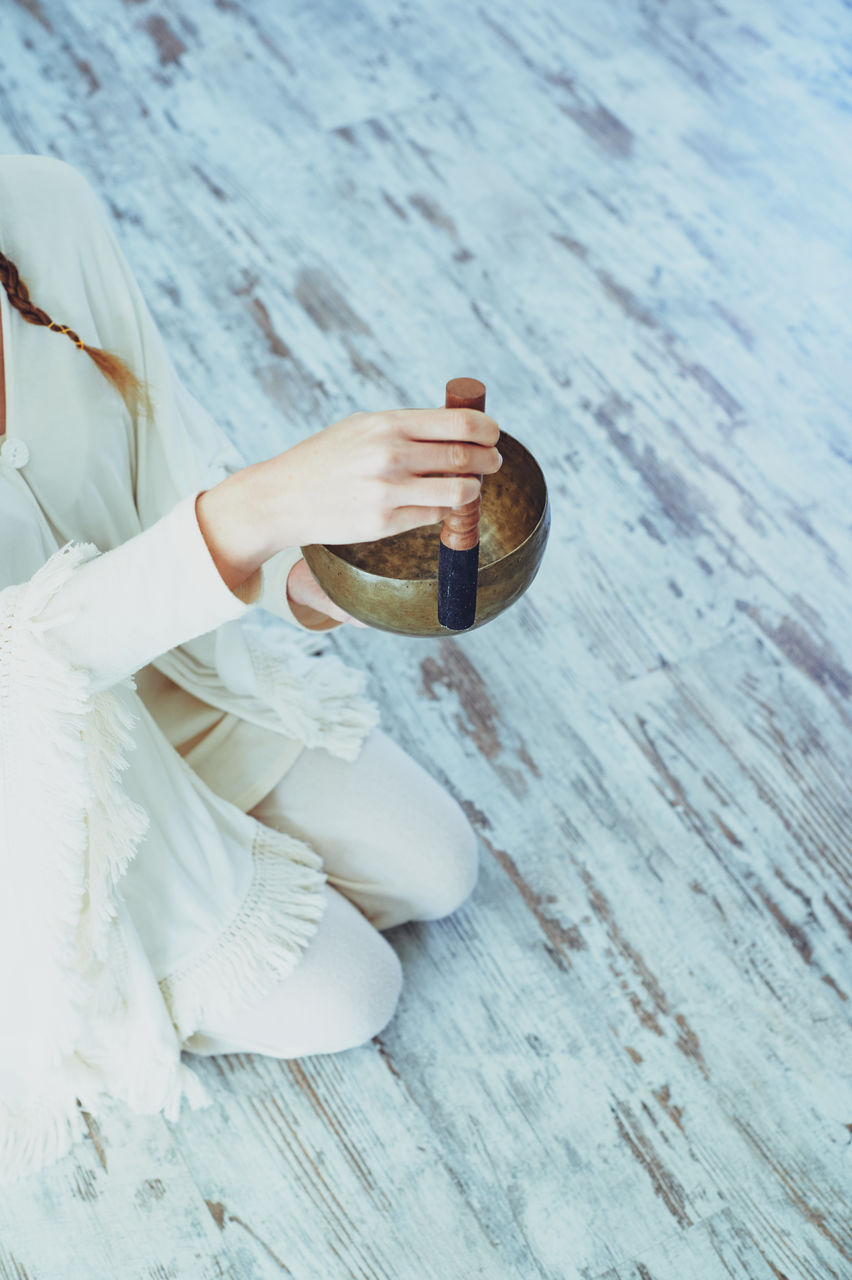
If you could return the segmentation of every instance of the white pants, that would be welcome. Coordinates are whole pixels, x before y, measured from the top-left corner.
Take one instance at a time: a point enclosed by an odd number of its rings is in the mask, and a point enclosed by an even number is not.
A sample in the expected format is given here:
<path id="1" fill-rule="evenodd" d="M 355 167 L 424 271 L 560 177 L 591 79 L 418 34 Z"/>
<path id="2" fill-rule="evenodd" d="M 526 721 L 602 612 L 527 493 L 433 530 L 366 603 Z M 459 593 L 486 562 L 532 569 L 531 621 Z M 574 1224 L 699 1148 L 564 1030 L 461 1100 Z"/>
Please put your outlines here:
<path id="1" fill-rule="evenodd" d="M 327 906 L 316 931 L 295 967 L 261 1003 L 242 1009 L 222 1024 L 198 1029 L 187 1048 L 202 1055 L 246 1051 L 286 1058 L 341 1051 L 365 1043 L 388 1023 L 396 1008 L 402 985 L 402 968 L 395 950 L 379 931 L 410 920 L 434 920 L 454 912 L 471 894 L 478 876 L 478 840 L 459 803 L 417 761 L 377 726 L 369 734 L 355 763 L 344 761 L 322 749 L 305 749 L 278 785 L 250 812 L 261 821 L 309 842 L 323 860 Z"/>

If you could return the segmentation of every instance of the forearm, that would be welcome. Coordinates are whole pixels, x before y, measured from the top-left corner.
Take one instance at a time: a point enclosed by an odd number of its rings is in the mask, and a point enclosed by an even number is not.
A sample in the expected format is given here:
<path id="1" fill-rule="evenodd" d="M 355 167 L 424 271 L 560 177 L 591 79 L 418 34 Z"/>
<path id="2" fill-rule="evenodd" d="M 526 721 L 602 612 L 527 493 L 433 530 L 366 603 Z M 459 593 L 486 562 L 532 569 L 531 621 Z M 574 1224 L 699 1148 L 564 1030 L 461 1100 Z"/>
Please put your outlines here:
<path id="1" fill-rule="evenodd" d="M 285 579 L 278 582 L 278 596 L 273 602 L 262 590 L 262 581 L 259 574 L 255 583 L 248 582 L 261 566 L 283 549 L 276 541 L 269 542 L 269 529 L 267 476 L 256 467 L 245 467 L 197 496 L 196 505 L 198 523 L 214 561 L 225 584 L 248 602 L 265 604 L 280 616 L 288 616 L 299 626 L 307 630 L 326 630 L 341 625 L 341 621 L 290 598 Z"/>
<path id="2" fill-rule="evenodd" d="M 89 692 L 102 690 L 126 677 L 167 650 L 243 615 L 251 608 L 227 587 L 207 545 L 195 512 L 198 495 L 189 494 L 161 519 L 127 541 L 76 566 L 34 614 L 35 622 L 70 666 L 89 670 Z M 63 567 L 60 550 L 38 571 L 43 580 L 54 581 Z"/>

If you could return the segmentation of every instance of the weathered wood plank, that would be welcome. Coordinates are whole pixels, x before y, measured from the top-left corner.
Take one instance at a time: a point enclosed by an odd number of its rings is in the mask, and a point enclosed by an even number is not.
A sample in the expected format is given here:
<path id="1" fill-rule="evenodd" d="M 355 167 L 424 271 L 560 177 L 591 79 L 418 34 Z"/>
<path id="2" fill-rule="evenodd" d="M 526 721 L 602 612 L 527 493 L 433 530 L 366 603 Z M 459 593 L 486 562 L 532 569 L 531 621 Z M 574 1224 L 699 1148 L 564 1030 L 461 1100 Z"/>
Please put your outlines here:
<path id="1" fill-rule="evenodd" d="M 482 871 L 475 897 L 450 919 L 389 931 L 407 975 L 399 1012 L 380 1037 L 350 1053 L 279 1062 L 256 1054 L 194 1060 L 218 1103 L 173 1125 L 105 1106 L 74 1158 L 0 1200 L 0 1280 L 111 1277 L 461 1277 L 603 1280 L 843 1279 L 852 1272 L 852 1089 L 847 1061 L 852 929 L 849 465 L 850 211 L 849 10 L 841 0 L 810 7 L 745 0 L 735 10 L 683 0 L 661 6 L 415 3 L 136 2 L 24 0 L 0 14 L 0 150 L 54 153 L 78 165 L 99 190 L 181 375 L 253 462 L 358 409 L 441 404 L 446 378 L 468 372 L 487 383 L 489 412 L 531 447 L 547 473 L 554 518 L 546 560 L 528 595 L 490 626 L 460 639 L 424 642 L 343 628 L 320 642 L 367 669 L 388 730 L 459 797 L 481 837 Z"/>

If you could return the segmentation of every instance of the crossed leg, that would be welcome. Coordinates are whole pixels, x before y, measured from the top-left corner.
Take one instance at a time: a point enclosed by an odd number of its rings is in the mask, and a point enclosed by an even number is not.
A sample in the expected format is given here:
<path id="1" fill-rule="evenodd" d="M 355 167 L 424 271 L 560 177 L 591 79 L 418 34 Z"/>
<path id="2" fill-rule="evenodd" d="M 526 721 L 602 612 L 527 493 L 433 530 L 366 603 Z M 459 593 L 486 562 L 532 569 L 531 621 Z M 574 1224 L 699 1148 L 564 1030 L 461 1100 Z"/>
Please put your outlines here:
<path id="1" fill-rule="evenodd" d="M 391 1020 L 402 989 L 402 969 L 396 952 L 380 931 L 410 920 L 434 920 L 452 913 L 470 896 L 478 875 L 477 839 L 460 805 L 426 769 L 377 726 L 367 737 L 357 760 L 349 763 L 321 749 L 306 749 L 276 787 L 250 812 L 260 820 L 308 842 L 323 858 L 327 904 L 318 928 L 292 972 L 262 1001 L 231 1016 L 226 1025 L 201 1028 L 186 1043 L 187 1050 L 202 1054 L 252 1051 L 287 1058 L 346 1049 L 365 1043 Z"/>

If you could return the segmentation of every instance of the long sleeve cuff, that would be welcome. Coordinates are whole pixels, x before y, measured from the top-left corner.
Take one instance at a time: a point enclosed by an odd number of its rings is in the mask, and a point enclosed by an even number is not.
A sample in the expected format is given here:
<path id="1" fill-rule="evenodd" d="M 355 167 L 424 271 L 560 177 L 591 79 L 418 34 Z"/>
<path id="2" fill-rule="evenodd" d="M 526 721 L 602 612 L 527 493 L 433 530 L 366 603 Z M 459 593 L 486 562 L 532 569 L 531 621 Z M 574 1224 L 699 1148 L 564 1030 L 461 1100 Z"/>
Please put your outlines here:
<path id="1" fill-rule="evenodd" d="M 179 501 L 163 518 L 119 546 L 80 564 L 43 610 L 38 619 L 74 666 L 89 669 L 92 693 L 113 685 L 171 648 L 243 615 L 254 606 L 226 586 L 202 533 L 194 507 L 200 488 Z"/>

